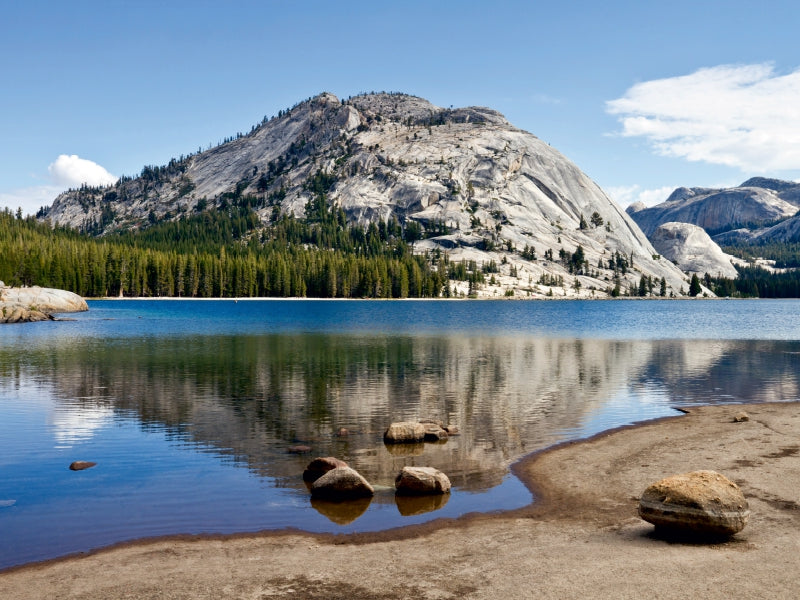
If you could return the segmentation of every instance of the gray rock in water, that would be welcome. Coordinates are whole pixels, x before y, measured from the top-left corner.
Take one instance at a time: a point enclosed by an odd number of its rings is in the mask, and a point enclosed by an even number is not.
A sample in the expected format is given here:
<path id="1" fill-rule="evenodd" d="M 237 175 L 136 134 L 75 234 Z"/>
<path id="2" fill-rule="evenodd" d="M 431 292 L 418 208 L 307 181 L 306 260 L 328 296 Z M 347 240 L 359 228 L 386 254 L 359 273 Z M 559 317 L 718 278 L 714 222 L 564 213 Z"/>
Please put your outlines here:
<path id="1" fill-rule="evenodd" d="M 443 472 L 431 467 L 417 467 L 405 466 L 397 476 L 395 481 L 396 493 L 399 495 L 418 495 L 441 494 L 449 493 L 451 489 L 451 484 L 449 479 Z"/>
<path id="2" fill-rule="evenodd" d="M 742 530 L 746 524 L 750 513 L 748 502 L 736 484 L 720 474 L 708 469 L 669 477 L 652 484 L 643 493 L 640 500 L 638 511 L 641 518 L 662 530 L 707 535 L 719 535 L 730 536 Z"/>
<path id="3" fill-rule="evenodd" d="M 388 444 L 403 443 L 414 443 L 424 441 L 426 431 L 426 427 L 423 423 L 407 421 L 408 422 L 396 422 L 391 424 L 384 434 L 384 442 Z"/>
<path id="4" fill-rule="evenodd" d="M 311 487 L 312 497 L 333 500 L 343 500 L 355 498 L 369 497 L 374 495 L 374 489 L 365 478 L 355 470 L 349 467 L 339 467 L 329 471 L 316 480 Z"/>
<path id="5" fill-rule="evenodd" d="M 334 457 L 318 457 L 311 461 L 306 468 L 303 474 L 304 481 L 315 481 L 324 474 L 336 468 L 342 468 L 348 466 L 346 462 Z"/>

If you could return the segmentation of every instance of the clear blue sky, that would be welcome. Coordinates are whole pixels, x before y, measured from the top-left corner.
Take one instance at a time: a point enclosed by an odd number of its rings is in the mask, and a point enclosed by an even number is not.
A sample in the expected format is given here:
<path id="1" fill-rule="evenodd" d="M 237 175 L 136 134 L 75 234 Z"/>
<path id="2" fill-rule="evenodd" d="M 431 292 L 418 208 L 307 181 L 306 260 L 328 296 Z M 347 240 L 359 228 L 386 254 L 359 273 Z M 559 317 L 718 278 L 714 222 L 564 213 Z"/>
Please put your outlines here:
<path id="1" fill-rule="evenodd" d="M 680 0 L 664 3 L 634 1 L 582 2 L 352 2 L 182 1 L 121 0 L 57 2 L 5 2 L 0 18 L 0 206 L 24 206 L 26 213 L 51 202 L 56 193 L 79 179 L 138 174 L 144 164 L 158 164 L 243 131 L 267 116 L 325 90 L 344 98 L 364 91 L 399 90 L 424 97 L 440 106 L 484 105 L 499 110 L 514 124 L 553 144 L 623 204 L 639 197 L 652 201 L 673 187 L 733 185 L 753 175 L 800 179 L 800 8 L 796 1 L 764 2 Z"/>

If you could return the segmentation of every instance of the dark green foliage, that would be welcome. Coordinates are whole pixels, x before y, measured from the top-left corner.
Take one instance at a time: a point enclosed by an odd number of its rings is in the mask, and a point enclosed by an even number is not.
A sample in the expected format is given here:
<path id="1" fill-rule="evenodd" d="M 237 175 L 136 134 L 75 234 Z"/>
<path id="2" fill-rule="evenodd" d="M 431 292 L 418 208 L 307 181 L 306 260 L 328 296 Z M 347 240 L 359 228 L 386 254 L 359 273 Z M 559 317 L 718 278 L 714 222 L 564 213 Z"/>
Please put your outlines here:
<path id="1" fill-rule="evenodd" d="M 523 259 L 534 261 L 537 257 L 535 248 L 526 244 L 525 248 L 520 254 Z"/>
<path id="2" fill-rule="evenodd" d="M 800 271 L 794 270 L 783 273 L 772 273 L 764 269 L 756 267 L 737 268 L 739 275 L 735 280 L 722 277 L 711 277 L 707 276 L 708 286 L 718 297 L 800 298 Z"/>
<path id="3" fill-rule="evenodd" d="M 581 245 L 578 245 L 576 251 L 569 256 L 568 267 L 570 273 L 580 274 L 583 272 L 585 260 L 585 256 L 584 251 Z"/>
<path id="4" fill-rule="evenodd" d="M 756 258 L 762 258 L 776 261 L 774 266 L 777 268 L 800 268 L 800 242 L 776 242 L 773 243 L 757 245 L 738 245 L 722 247 L 725 252 L 747 260 L 752 260 Z"/>
<path id="5" fill-rule="evenodd" d="M 30 218 L 16 220 L 10 211 L 0 212 L 0 279 L 11 285 L 38 285 L 70 290 L 87 297 L 116 296 L 239 297 L 305 296 L 318 297 L 435 297 L 441 295 L 449 273 L 445 258 L 431 261 L 426 256 L 412 255 L 395 220 L 366 228 L 346 225 L 342 211 L 329 208 L 322 196 L 310 203 L 308 220 L 281 215 L 270 227 L 262 228 L 246 197 L 232 202 L 223 211 L 209 211 L 176 221 L 158 222 L 143 230 L 109 235 L 98 240 L 61 227 L 54 230 Z M 482 279 L 482 274 L 472 274 L 470 278 Z"/>
<path id="6" fill-rule="evenodd" d="M 701 293 L 702 289 L 697 275 L 696 273 L 691 276 L 689 290 L 689 294 L 687 295 L 694 297 Z"/>

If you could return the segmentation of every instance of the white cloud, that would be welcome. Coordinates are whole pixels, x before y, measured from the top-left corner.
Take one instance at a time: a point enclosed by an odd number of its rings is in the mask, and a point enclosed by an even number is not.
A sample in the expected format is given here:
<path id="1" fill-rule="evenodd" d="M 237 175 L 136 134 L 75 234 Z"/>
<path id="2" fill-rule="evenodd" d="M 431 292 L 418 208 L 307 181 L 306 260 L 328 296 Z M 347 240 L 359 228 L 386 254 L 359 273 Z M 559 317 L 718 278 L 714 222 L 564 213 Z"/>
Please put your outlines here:
<path id="1" fill-rule="evenodd" d="M 25 215 L 35 214 L 43 206 L 50 206 L 58 194 L 69 188 L 76 188 L 85 183 L 91 186 L 101 186 L 110 185 L 116 182 L 118 178 L 110 173 L 104 168 L 91 160 L 83 159 L 76 155 L 66 155 L 62 154 L 52 163 L 48 167 L 48 176 L 49 182 L 41 185 L 15 189 L 7 192 L 0 192 L 0 210 L 6 207 L 15 212 L 20 207 Z"/>
<path id="2" fill-rule="evenodd" d="M 54 183 L 70 187 L 77 187 L 85 183 L 90 186 L 100 186 L 111 185 L 117 181 L 117 177 L 109 173 L 106 169 L 94 162 L 75 155 L 68 155 L 62 154 L 47 168 Z"/>
<path id="3" fill-rule="evenodd" d="M 660 203 L 666 200 L 669 196 L 678 186 L 668 186 L 652 189 L 643 189 L 638 185 L 632 185 L 630 186 L 620 186 L 605 188 L 608 195 L 622 207 L 626 207 L 635 202 L 640 201 L 649 207 Z"/>
<path id="4" fill-rule="evenodd" d="M 646 138 L 660 154 L 733 167 L 748 172 L 764 172 L 800 169 L 800 69 L 784 75 L 777 75 L 770 64 L 726 65 L 701 69 L 689 75 L 643 82 L 632 86 L 623 97 L 606 102 L 607 112 L 618 115 L 623 128 L 621 136 Z"/>
<path id="5" fill-rule="evenodd" d="M 14 212 L 20 207 L 25 215 L 34 215 L 41 207 L 51 205 L 56 196 L 64 190 L 63 186 L 42 185 L 25 188 L 16 189 L 9 192 L 0 192 L 0 211 L 4 208 L 8 208 Z"/>

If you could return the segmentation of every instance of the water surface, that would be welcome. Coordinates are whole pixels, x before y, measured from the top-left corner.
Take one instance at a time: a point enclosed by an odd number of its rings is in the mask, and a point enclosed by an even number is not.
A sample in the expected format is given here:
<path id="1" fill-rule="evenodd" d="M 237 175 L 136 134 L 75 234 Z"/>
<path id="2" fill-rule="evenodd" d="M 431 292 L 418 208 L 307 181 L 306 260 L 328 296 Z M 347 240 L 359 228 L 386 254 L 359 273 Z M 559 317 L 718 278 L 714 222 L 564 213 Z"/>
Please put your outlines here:
<path id="1" fill-rule="evenodd" d="M 0 568 L 141 537 L 179 533 L 236 532 L 295 527 L 310 531 L 352 532 L 383 529 L 476 511 L 502 510 L 527 505 L 533 498 L 508 471 L 512 461 L 534 450 L 631 422 L 672 414 L 675 407 L 704 403 L 797 400 L 800 348 L 799 301 L 582 301 L 529 302 L 489 301 L 308 301 L 96 301 L 73 321 L 0 327 Z M 312 502 L 300 476 L 309 459 L 326 454 L 344 459 L 379 488 L 373 501 L 338 505 Z M 396 504 L 392 490 L 394 476 L 405 465 L 435 466 L 449 475 L 454 487 L 451 497 L 414 504 Z M 458 426 L 463 434 L 442 444 L 386 447 L 381 434 L 391 421 L 432 417 Z M 97 467 L 76 473 L 66 468 L 74 460 L 97 461 Z M 293 455 L 286 450 L 297 444 L 312 446 L 311 455 Z"/>

